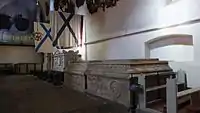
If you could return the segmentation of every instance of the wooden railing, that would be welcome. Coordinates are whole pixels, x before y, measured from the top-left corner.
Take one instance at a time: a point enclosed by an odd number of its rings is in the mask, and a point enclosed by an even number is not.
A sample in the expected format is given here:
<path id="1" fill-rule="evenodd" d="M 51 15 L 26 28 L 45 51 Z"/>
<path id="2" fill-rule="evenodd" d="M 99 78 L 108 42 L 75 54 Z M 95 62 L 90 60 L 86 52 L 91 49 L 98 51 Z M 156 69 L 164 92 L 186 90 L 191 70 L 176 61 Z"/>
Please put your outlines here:
<path id="1" fill-rule="evenodd" d="M 14 71 L 13 64 L 9 63 L 0 63 L 0 74 L 10 74 L 14 73 Z"/>
<path id="2" fill-rule="evenodd" d="M 15 74 L 31 74 L 35 72 L 39 72 L 37 71 L 41 72 L 43 69 L 43 65 L 40 63 L 17 63 L 19 64 L 14 64 L 14 70 Z"/>

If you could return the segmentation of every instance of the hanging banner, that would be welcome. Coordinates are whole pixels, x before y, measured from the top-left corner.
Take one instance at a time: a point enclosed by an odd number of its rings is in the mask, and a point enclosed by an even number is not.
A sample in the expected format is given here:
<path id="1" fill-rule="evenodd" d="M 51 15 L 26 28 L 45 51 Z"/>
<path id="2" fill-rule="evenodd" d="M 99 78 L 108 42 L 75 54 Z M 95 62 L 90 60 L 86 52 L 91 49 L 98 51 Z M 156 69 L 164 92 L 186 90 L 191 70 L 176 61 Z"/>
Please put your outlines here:
<path id="1" fill-rule="evenodd" d="M 66 48 L 75 47 L 76 47 L 82 44 L 82 40 L 83 24 L 82 26 L 83 20 L 81 19 L 83 19 L 81 15 L 76 15 L 68 13 L 55 11 L 50 13 L 53 15 L 52 16 L 51 19 L 51 23 L 53 27 L 52 28 L 52 36 L 54 37 L 53 42 L 53 46 L 57 46 Z"/>
<path id="2" fill-rule="evenodd" d="M 50 53 L 54 52 L 55 48 L 52 45 L 52 39 L 53 41 L 51 34 L 51 28 L 50 24 L 35 22 L 34 23 L 34 31 L 35 47 L 35 51 L 39 53 Z"/>

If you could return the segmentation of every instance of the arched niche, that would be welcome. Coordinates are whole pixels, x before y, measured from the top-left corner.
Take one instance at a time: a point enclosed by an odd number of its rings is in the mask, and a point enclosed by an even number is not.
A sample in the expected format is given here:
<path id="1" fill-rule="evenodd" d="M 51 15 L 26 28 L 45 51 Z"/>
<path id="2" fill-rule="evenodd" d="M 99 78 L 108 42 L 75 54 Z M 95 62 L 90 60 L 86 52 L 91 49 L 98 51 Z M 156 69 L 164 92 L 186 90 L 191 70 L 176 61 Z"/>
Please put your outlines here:
<path id="1" fill-rule="evenodd" d="M 162 60 L 177 61 L 181 62 L 186 61 L 193 61 L 193 41 L 193 37 L 192 35 L 184 34 L 171 34 L 169 35 L 168 35 L 157 37 L 146 42 L 145 43 L 146 48 L 145 46 L 146 51 L 145 56 L 146 54 L 146 58 L 158 58 Z"/>

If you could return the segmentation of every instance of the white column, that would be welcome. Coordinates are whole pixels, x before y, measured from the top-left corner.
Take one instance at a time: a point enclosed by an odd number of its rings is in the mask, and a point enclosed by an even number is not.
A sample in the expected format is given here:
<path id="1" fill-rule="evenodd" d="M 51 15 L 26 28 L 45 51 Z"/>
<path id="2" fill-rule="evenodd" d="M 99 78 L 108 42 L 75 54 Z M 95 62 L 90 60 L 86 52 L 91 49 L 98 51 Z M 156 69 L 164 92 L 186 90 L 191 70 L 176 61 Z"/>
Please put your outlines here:
<path id="1" fill-rule="evenodd" d="M 177 113 L 177 90 L 176 79 L 169 78 L 168 77 L 167 82 L 166 86 L 167 85 L 166 92 L 167 96 L 166 94 L 167 98 L 167 113 Z"/>

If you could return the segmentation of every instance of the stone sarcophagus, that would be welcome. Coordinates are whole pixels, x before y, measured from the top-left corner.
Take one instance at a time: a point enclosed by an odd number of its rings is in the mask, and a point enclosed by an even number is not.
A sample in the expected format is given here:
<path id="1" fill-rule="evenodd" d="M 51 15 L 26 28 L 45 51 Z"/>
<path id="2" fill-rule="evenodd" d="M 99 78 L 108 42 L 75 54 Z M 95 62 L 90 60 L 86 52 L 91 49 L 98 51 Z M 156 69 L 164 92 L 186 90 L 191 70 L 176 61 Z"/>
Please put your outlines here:
<path id="1" fill-rule="evenodd" d="M 87 68 L 87 64 L 89 63 L 84 62 L 80 62 L 78 63 L 70 63 L 66 69 L 65 72 L 64 81 L 64 85 L 75 90 L 77 90 L 83 92 L 85 91 L 86 85 L 85 87 L 86 83 L 86 79 L 85 72 Z"/>
<path id="2" fill-rule="evenodd" d="M 65 85 L 76 90 L 84 92 L 110 100 L 124 105 L 128 107 L 130 107 L 131 101 L 131 97 L 132 95 L 130 91 L 130 87 L 132 83 L 130 78 L 134 78 L 142 76 L 146 76 L 155 75 L 159 73 L 167 73 L 172 72 L 172 69 L 168 66 L 168 62 L 164 61 L 160 61 L 157 59 L 134 59 L 132 60 L 116 60 L 96 61 L 82 62 L 74 63 L 70 64 L 66 70 L 65 71 Z M 143 84 L 145 84 L 145 88 L 150 91 L 154 87 L 158 85 L 159 84 L 165 84 L 165 78 L 160 77 L 159 79 L 151 78 L 152 77 L 143 79 L 147 81 L 152 81 L 143 83 L 141 81 L 143 80 L 137 80 L 139 81 Z M 155 95 L 153 94 L 148 94 L 150 97 L 143 102 L 149 101 L 153 101 L 154 97 L 152 96 L 152 100 L 150 95 Z"/>

